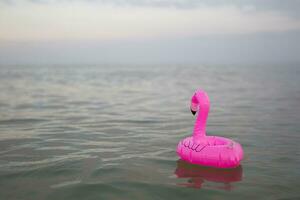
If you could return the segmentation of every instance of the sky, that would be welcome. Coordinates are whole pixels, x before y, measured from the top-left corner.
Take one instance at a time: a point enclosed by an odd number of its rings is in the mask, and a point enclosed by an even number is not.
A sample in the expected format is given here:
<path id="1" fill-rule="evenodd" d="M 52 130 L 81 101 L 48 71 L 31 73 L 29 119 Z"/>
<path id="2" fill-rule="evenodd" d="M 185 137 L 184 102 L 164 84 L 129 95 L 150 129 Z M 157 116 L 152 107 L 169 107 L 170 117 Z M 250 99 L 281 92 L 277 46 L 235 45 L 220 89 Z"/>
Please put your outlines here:
<path id="1" fill-rule="evenodd" d="M 0 0 L 0 64 L 90 64 L 113 63 L 240 63 L 300 63 L 300 0 L 243 0 L 238 1 L 230 0 Z"/>

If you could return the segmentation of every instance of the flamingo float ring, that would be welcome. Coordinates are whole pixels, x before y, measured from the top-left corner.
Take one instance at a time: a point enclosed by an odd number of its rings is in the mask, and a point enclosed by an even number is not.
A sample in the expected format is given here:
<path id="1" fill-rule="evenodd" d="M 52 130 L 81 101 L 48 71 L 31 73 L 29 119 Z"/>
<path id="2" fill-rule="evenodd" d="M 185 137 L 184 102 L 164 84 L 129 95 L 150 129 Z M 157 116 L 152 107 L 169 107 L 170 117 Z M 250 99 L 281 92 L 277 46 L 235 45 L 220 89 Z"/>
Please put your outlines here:
<path id="1" fill-rule="evenodd" d="M 194 115 L 198 112 L 193 131 L 193 135 L 184 139 L 180 141 L 177 147 L 177 153 L 181 159 L 191 163 L 206 166 L 220 168 L 234 168 L 240 165 L 240 162 L 243 158 L 243 150 L 240 144 L 230 139 L 222 137 L 216 136 L 206 136 L 206 123 L 209 111 L 210 105 L 208 96 L 205 91 L 199 89 L 193 94 L 191 101 L 191 111 Z"/>

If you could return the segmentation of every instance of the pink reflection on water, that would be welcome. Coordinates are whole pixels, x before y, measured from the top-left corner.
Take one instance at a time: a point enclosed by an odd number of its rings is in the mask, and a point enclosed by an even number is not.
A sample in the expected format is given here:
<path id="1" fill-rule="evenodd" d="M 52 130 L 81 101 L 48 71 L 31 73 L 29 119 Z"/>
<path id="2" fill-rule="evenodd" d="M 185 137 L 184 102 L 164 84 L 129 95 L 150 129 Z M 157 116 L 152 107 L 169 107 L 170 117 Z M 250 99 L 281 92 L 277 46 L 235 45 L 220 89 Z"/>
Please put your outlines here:
<path id="1" fill-rule="evenodd" d="M 237 168 L 229 169 L 221 169 L 206 167 L 190 164 L 182 160 L 178 160 L 177 163 L 177 167 L 174 173 L 177 177 L 178 178 L 187 178 L 187 182 L 183 183 L 178 183 L 178 185 L 186 187 L 190 187 L 199 189 L 203 188 L 203 187 L 206 181 L 207 182 L 222 183 L 222 185 L 214 186 L 213 187 L 209 186 L 205 186 L 206 188 L 210 188 L 226 190 L 231 190 L 233 189 L 232 182 L 238 182 L 242 180 L 243 171 L 242 166 L 238 166 Z"/>

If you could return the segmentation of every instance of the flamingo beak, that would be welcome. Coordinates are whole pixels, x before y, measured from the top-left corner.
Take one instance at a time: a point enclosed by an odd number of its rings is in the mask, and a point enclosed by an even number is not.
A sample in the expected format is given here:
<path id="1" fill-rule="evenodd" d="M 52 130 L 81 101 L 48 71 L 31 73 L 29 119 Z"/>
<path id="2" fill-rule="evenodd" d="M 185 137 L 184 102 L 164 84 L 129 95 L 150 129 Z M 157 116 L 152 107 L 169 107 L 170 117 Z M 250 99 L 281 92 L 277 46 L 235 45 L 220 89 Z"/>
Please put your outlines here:
<path id="1" fill-rule="evenodd" d="M 190 109 L 192 114 L 195 115 L 196 113 L 196 111 L 194 111 L 191 109 Z"/>
<path id="2" fill-rule="evenodd" d="M 193 115 L 195 115 L 198 109 L 198 103 L 194 102 L 193 103 L 193 99 L 191 100 L 190 109 Z"/>

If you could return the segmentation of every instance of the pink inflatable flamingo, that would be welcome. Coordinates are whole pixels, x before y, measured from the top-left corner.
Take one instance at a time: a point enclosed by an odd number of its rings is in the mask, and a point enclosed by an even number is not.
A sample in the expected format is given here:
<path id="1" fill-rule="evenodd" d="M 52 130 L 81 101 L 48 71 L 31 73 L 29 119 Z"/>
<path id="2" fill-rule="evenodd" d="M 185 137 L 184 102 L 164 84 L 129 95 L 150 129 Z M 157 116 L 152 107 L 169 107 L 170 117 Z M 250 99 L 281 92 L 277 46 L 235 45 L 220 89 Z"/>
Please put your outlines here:
<path id="1" fill-rule="evenodd" d="M 177 147 L 177 153 L 182 159 L 191 163 L 205 166 L 209 166 L 219 168 L 233 168 L 239 166 L 240 162 L 243 158 L 243 150 L 240 144 L 232 140 L 223 137 L 213 136 L 206 136 L 206 123 L 209 111 L 210 105 L 208 96 L 205 91 L 199 89 L 193 94 L 191 101 L 191 112 L 195 115 L 198 109 L 199 111 L 195 124 L 193 132 L 193 136 L 184 139 L 180 141 Z"/>

